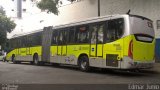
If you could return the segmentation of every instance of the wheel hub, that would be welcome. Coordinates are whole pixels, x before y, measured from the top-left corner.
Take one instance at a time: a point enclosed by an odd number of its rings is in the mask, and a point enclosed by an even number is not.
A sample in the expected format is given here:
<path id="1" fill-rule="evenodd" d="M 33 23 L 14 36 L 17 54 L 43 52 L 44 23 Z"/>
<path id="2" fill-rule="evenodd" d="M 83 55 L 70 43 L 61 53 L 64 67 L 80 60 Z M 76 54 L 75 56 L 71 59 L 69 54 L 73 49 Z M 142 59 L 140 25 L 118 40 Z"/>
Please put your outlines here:
<path id="1" fill-rule="evenodd" d="M 81 62 L 81 66 L 84 70 L 86 68 L 86 64 L 88 64 L 84 61 Z"/>

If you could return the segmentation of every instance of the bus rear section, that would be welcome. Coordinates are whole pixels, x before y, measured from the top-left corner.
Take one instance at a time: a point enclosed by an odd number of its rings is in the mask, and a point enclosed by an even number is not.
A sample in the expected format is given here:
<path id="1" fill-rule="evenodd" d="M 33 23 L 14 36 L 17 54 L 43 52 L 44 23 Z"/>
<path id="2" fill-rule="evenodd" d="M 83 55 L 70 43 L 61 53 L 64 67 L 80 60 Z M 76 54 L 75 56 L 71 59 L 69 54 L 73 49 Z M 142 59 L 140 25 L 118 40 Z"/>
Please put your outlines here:
<path id="1" fill-rule="evenodd" d="M 152 21 L 146 18 L 139 16 L 130 16 L 130 38 L 128 42 L 128 57 L 124 58 L 124 62 L 128 63 L 121 67 L 124 68 L 128 68 L 133 69 L 131 68 L 135 69 L 137 68 L 139 69 L 152 68 L 155 61 L 154 60 L 155 52 L 154 54 L 155 46 L 155 36 L 153 27 L 152 22 Z"/>

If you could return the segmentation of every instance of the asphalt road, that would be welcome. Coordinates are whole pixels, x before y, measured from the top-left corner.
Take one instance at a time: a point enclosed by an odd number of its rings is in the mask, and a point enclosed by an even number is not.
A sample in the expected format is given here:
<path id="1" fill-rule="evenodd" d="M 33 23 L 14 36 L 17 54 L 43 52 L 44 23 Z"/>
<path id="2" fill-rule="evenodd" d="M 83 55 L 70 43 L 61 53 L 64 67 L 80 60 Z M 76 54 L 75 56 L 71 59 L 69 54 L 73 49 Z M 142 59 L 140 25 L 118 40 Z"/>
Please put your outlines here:
<path id="1" fill-rule="evenodd" d="M 64 66 L 56 67 L 49 65 L 41 66 L 37 66 L 26 64 L 14 64 L 6 62 L 0 62 L 0 82 L 1 84 L 6 83 L 26 84 L 120 84 L 137 83 L 141 83 L 143 84 L 148 83 L 148 84 L 159 83 L 160 85 L 160 64 L 156 64 L 154 69 L 148 70 L 144 70 L 139 72 L 113 71 L 108 70 L 102 71 L 98 69 L 90 72 L 81 72 L 78 68 L 69 66 Z"/>

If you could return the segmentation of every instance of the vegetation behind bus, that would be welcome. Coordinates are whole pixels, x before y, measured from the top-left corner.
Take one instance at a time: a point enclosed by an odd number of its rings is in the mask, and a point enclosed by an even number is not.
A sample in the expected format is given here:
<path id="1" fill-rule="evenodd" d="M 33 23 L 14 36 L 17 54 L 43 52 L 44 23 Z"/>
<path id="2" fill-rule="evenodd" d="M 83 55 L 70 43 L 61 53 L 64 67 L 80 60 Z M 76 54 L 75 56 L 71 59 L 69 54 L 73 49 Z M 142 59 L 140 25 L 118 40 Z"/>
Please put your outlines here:
<path id="1" fill-rule="evenodd" d="M 6 44 L 7 38 L 7 32 L 11 33 L 9 32 L 13 31 L 14 27 L 15 29 L 16 24 L 13 22 L 15 21 L 13 21 L 9 18 L 7 17 L 3 8 L 3 7 L 0 6 L 0 46 L 1 44 L 3 49 L 4 49 Z"/>

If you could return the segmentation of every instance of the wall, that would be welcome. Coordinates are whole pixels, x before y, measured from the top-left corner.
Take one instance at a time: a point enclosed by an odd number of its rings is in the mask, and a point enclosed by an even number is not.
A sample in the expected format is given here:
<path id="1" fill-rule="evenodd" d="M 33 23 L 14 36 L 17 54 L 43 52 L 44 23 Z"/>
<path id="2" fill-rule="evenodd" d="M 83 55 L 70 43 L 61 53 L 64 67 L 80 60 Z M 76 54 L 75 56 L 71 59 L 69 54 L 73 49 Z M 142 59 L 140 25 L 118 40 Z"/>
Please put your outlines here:
<path id="1" fill-rule="evenodd" d="M 160 20 L 160 9 L 159 11 L 160 5 L 160 0 L 101 0 L 101 15 L 104 16 L 102 15 L 118 14 L 122 14 L 126 13 L 129 9 L 131 10 L 131 14 L 141 15 L 149 18 L 152 20 L 153 20 L 155 32 L 157 38 L 160 38 L 160 30 L 157 30 L 157 28 L 156 21 L 159 20 Z"/>
<path id="2" fill-rule="evenodd" d="M 24 18 L 22 25 L 19 26 L 21 30 L 23 25 L 24 31 L 31 31 L 36 29 L 40 29 L 38 27 L 42 28 L 42 27 L 51 25 L 55 26 L 56 25 L 69 23 L 70 22 L 83 20 L 87 18 L 96 17 L 98 16 L 98 0 L 81 0 L 81 1 L 68 5 L 64 6 L 59 8 L 59 14 L 58 16 L 50 14 L 50 15 L 45 14 L 41 13 L 37 14 L 31 16 L 33 17 L 27 17 L 28 14 L 37 13 L 41 11 L 36 9 L 38 8 L 33 8 L 29 2 L 25 2 L 27 5 L 28 3 L 30 8 L 29 8 L 24 5 L 27 9 L 27 13 L 23 14 Z M 160 38 L 160 30 L 157 30 L 156 21 L 159 20 L 160 20 L 160 9 L 159 11 L 160 5 L 160 0 L 100 0 L 100 5 L 101 16 L 115 14 L 125 14 L 129 9 L 131 10 L 131 14 L 141 15 L 149 18 L 153 20 L 154 22 L 155 33 L 157 38 Z M 40 23 L 38 22 L 42 20 L 45 22 Z M 29 10 L 32 13 L 28 13 Z M 20 32 L 20 29 L 19 31 L 17 30 L 17 32 Z M 31 22 L 28 22 L 29 21 Z M 30 30 L 31 29 L 33 30 Z"/>
<path id="3" fill-rule="evenodd" d="M 83 20 L 83 19 L 97 16 L 97 0 L 82 0 L 82 1 L 74 3 L 74 4 L 67 5 L 59 8 L 59 15 L 56 17 L 55 17 L 53 21 L 54 25 L 63 24 L 75 21 Z"/>
<path id="4" fill-rule="evenodd" d="M 160 36 L 160 30 L 157 30 L 156 21 L 159 20 L 160 20 L 160 9 L 159 11 L 160 5 L 160 0 L 100 0 L 100 5 L 101 16 L 115 14 L 126 14 L 129 9 L 131 10 L 131 14 L 141 15 L 149 18 L 153 20 L 154 26 L 156 33 L 156 37 L 159 38 Z M 65 6 L 59 8 L 60 14 L 56 17 L 55 17 L 53 21 L 54 25 L 71 22 L 73 21 L 77 21 L 85 19 L 85 18 L 96 17 L 98 16 L 98 0 L 81 0 L 81 1 L 76 3 Z"/>

